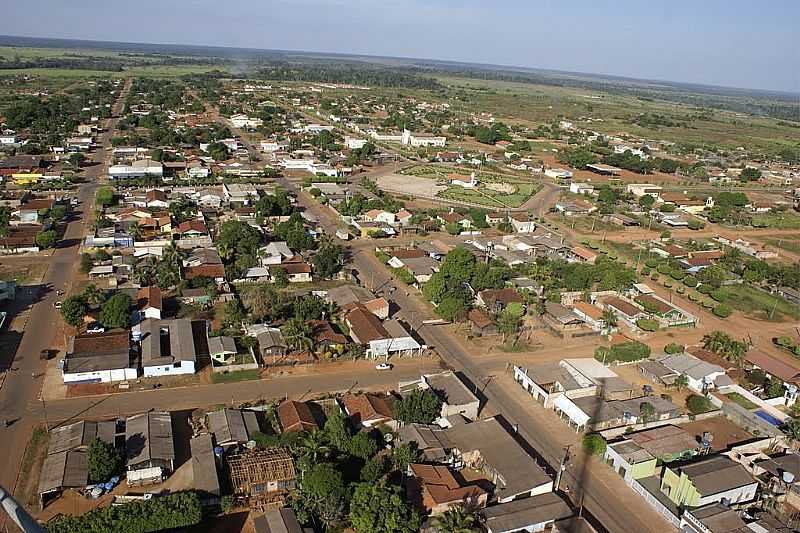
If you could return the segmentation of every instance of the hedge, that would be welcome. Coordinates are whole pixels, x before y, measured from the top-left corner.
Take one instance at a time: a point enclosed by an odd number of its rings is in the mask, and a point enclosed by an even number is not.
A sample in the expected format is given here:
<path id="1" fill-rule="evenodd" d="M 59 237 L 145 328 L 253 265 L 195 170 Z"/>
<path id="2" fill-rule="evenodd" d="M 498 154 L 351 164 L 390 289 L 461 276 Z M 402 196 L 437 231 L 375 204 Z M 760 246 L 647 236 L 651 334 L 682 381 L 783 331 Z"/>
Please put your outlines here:
<path id="1" fill-rule="evenodd" d="M 658 330 L 659 326 L 658 322 L 656 320 L 648 319 L 639 319 L 636 323 L 637 327 L 645 331 L 652 332 Z"/>
<path id="2" fill-rule="evenodd" d="M 691 414 L 696 415 L 714 410 L 714 406 L 706 397 L 694 394 L 687 397 L 686 401 L 686 405 Z"/>
<path id="3" fill-rule="evenodd" d="M 677 280 L 681 280 L 685 278 L 686 276 L 686 272 L 682 270 L 678 269 L 677 269 L 670 271 L 670 275 L 673 279 Z"/>
<path id="4" fill-rule="evenodd" d="M 714 290 L 713 287 L 707 284 L 702 284 L 697 287 L 697 291 L 701 293 L 702 294 L 709 294 Z"/>
<path id="5" fill-rule="evenodd" d="M 722 302 L 725 300 L 725 296 L 724 292 L 718 289 L 711 291 L 710 295 L 712 299 L 718 302 Z"/>
<path id="6" fill-rule="evenodd" d="M 116 533 L 148 533 L 167 529 L 182 528 L 198 524 L 202 519 L 202 510 L 200 500 L 195 492 L 180 492 L 161 497 L 156 497 L 150 500 L 137 501 L 121 506 L 111 506 L 99 508 L 80 516 L 62 516 L 47 523 L 46 528 L 49 533 L 94 533 L 100 531 L 112 531 Z"/>
<path id="7" fill-rule="evenodd" d="M 688 287 L 693 288 L 697 286 L 698 285 L 698 281 L 694 276 L 688 275 L 683 279 L 683 283 Z"/>
<path id="8" fill-rule="evenodd" d="M 657 268 L 658 264 L 659 264 L 658 261 L 657 261 L 653 259 L 648 259 L 645 263 L 646 266 L 650 268 Z"/>
<path id="9" fill-rule="evenodd" d="M 712 313 L 717 316 L 721 318 L 727 318 L 732 314 L 733 310 L 731 306 L 727 304 L 721 303 L 713 307 Z"/>
<path id="10" fill-rule="evenodd" d="M 682 344 L 674 343 L 670 343 L 664 346 L 664 351 L 666 354 L 670 354 L 683 353 L 685 348 Z"/>

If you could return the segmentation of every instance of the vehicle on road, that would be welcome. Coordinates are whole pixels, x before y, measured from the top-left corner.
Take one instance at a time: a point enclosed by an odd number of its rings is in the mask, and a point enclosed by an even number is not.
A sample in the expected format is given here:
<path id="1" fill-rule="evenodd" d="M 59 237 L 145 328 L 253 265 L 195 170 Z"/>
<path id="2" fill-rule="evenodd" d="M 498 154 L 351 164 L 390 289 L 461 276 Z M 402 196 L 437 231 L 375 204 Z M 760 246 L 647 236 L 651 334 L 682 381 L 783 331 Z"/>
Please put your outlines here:
<path id="1" fill-rule="evenodd" d="M 386 370 L 390 370 L 394 367 L 391 363 L 385 362 L 383 363 L 379 363 L 379 364 L 375 366 L 376 370 L 382 371 Z"/>
<path id="2" fill-rule="evenodd" d="M 63 304 L 61 301 L 57 301 L 53 304 L 56 309 L 61 309 Z"/>

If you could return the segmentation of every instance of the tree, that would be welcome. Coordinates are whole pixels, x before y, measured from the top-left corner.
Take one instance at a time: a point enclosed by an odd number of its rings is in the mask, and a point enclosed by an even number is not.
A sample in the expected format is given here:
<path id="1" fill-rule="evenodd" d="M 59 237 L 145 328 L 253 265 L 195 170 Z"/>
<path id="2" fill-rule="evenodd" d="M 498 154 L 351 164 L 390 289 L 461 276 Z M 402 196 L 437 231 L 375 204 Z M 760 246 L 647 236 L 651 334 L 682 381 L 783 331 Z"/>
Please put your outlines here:
<path id="1" fill-rule="evenodd" d="M 800 418 L 792 418 L 781 426 L 781 430 L 792 440 L 795 442 L 800 442 Z"/>
<path id="2" fill-rule="evenodd" d="M 316 274 L 326 279 L 332 278 L 341 270 L 344 250 L 340 245 L 332 243 L 321 246 L 317 252 L 313 257 L 312 260 Z"/>
<path id="3" fill-rule="evenodd" d="M 85 274 L 89 272 L 93 268 L 94 264 L 93 259 L 91 255 L 87 253 L 82 253 L 80 257 L 80 271 Z"/>
<path id="4" fill-rule="evenodd" d="M 313 431 L 300 437 L 295 444 L 295 450 L 299 455 L 307 460 L 309 464 L 315 464 L 326 458 L 330 453 L 330 449 L 326 443 L 325 433 L 318 431 Z"/>
<path id="5" fill-rule="evenodd" d="M 640 197 L 638 201 L 639 206 L 644 210 L 649 211 L 653 206 L 655 202 L 655 198 L 649 194 L 645 194 Z"/>
<path id="6" fill-rule="evenodd" d="M 86 158 L 85 158 L 84 154 L 78 153 L 71 153 L 68 159 L 71 165 L 77 168 L 81 168 L 80 167 Z"/>
<path id="7" fill-rule="evenodd" d="M 716 316 L 722 318 L 726 318 L 730 316 L 733 312 L 733 308 L 729 305 L 724 303 L 720 303 L 712 308 L 712 313 Z"/>
<path id="8" fill-rule="evenodd" d="M 748 349 L 747 343 L 735 340 L 726 333 L 721 331 L 715 331 L 703 337 L 703 348 L 709 350 L 729 361 L 735 363 L 737 366 L 740 365 Z"/>
<path id="9" fill-rule="evenodd" d="M 759 169 L 751 167 L 745 167 L 741 172 L 739 177 L 742 182 L 754 181 L 758 181 L 762 177 L 762 173 Z"/>
<path id="10" fill-rule="evenodd" d="M 421 455 L 415 441 L 398 445 L 392 450 L 391 461 L 395 468 L 401 472 L 405 472 L 409 465 L 418 461 Z"/>
<path id="11" fill-rule="evenodd" d="M 297 350 L 309 349 L 313 349 L 313 333 L 309 324 L 305 321 L 298 317 L 293 317 L 281 326 L 281 331 L 288 345 Z"/>
<path id="12" fill-rule="evenodd" d="M 678 343 L 670 343 L 664 346 L 664 352 L 667 354 L 673 354 L 682 353 L 685 349 L 683 345 Z"/>
<path id="13" fill-rule="evenodd" d="M 587 454 L 601 456 L 605 453 L 606 447 L 606 442 L 602 436 L 595 433 L 584 435 L 582 442 L 582 447 Z"/>
<path id="14" fill-rule="evenodd" d="M 106 299 L 104 291 L 96 286 L 95 284 L 90 284 L 85 287 L 83 294 L 83 298 L 89 307 L 95 309 L 99 307 L 104 303 Z"/>
<path id="15" fill-rule="evenodd" d="M 73 327 L 77 327 L 82 323 L 87 311 L 87 306 L 85 301 L 82 296 L 76 295 L 69 297 L 62 302 L 61 313 L 62 317 L 67 324 Z"/>
<path id="16" fill-rule="evenodd" d="M 643 422 L 647 423 L 651 421 L 655 418 L 655 409 L 652 403 L 648 402 L 642 402 L 639 407 L 640 409 L 640 416 Z"/>
<path id="17" fill-rule="evenodd" d="M 775 398 L 780 397 L 784 395 L 784 382 L 778 378 L 771 378 L 768 382 L 766 389 L 766 393 L 768 398 Z"/>
<path id="18" fill-rule="evenodd" d="M 89 444 L 88 455 L 88 471 L 90 483 L 98 483 L 107 482 L 114 475 L 120 471 L 123 463 L 121 456 L 112 444 L 103 441 L 96 438 Z"/>
<path id="19" fill-rule="evenodd" d="M 351 437 L 349 445 L 349 453 L 354 456 L 366 461 L 367 460 L 374 456 L 378 449 L 377 444 L 371 433 L 366 431 L 362 431 Z"/>
<path id="20" fill-rule="evenodd" d="M 360 472 L 360 479 L 364 482 L 376 482 L 386 474 L 387 468 L 385 457 L 377 456 L 368 459 L 364 464 Z"/>
<path id="21" fill-rule="evenodd" d="M 616 327 L 618 323 L 618 319 L 616 313 L 611 309 L 607 307 L 603 311 L 601 315 L 601 320 L 605 323 L 607 327 Z"/>
<path id="22" fill-rule="evenodd" d="M 37 245 L 41 248 L 49 248 L 55 243 L 57 238 L 55 230 L 49 230 L 45 231 L 42 231 L 37 234 L 35 239 Z"/>
<path id="23" fill-rule="evenodd" d="M 452 321 L 462 321 L 466 316 L 468 309 L 463 297 L 459 297 L 458 295 L 449 295 L 444 297 L 436 308 L 436 313 L 444 319 Z"/>
<path id="24" fill-rule="evenodd" d="M 477 531 L 476 524 L 477 521 L 475 513 L 470 511 L 461 505 L 455 505 L 450 507 L 443 513 L 433 518 L 433 524 L 440 533 L 469 533 Z"/>
<path id="25" fill-rule="evenodd" d="M 503 335 L 503 342 L 505 342 L 508 337 L 515 336 L 518 332 L 521 325 L 521 317 L 517 314 L 509 311 L 509 309 L 505 309 L 498 315 L 497 322 L 498 329 Z"/>
<path id="26" fill-rule="evenodd" d="M 354 529 L 360 533 L 413 533 L 418 532 L 421 524 L 420 517 L 402 497 L 400 487 L 393 485 L 389 485 L 382 481 L 377 483 L 359 483 L 356 487 L 351 501 L 349 518 Z"/>
<path id="27" fill-rule="evenodd" d="M 331 414 L 326 420 L 323 431 L 328 442 L 336 449 L 341 452 L 348 452 L 350 449 L 350 443 L 351 437 L 345 417 L 337 411 Z"/>
<path id="28" fill-rule="evenodd" d="M 97 190 L 96 195 L 96 203 L 102 206 L 107 206 L 112 204 L 114 200 L 114 192 L 113 188 L 109 187 L 102 187 Z"/>
<path id="29" fill-rule="evenodd" d="M 677 390 L 680 391 L 684 389 L 688 386 L 689 383 L 687 375 L 681 374 L 675 379 L 674 384 Z"/>
<path id="30" fill-rule="evenodd" d="M 54 206 L 50 211 L 50 217 L 55 221 L 60 221 L 64 219 L 66 215 L 67 211 L 66 206 L 58 204 Z"/>
<path id="31" fill-rule="evenodd" d="M 686 405 L 689 412 L 693 415 L 704 413 L 713 410 L 714 408 L 713 404 L 705 397 L 700 395 L 693 394 L 686 398 Z"/>
<path id="32" fill-rule="evenodd" d="M 270 271 L 271 277 L 275 287 L 279 288 L 284 288 L 289 285 L 290 281 L 288 274 L 285 268 L 281 267 L 273 267 Z"/>
<path id="33" fill-rule="evenodd" d="M 441 411 L 442 402 L 438 395 L 429 389 L 416 389 L 404 397 L 395 404 L 395 415 L 398 421 L 409 423 L 413 423 L 430 424 L 440 415 Z"/>
<path id="34" fill-rule="evenodd" d="M 301 476 L 297 502 L 298 518 L 302 521 L 307 521 L 308 518 L 320 520 L 326 525 L 332 525 L 341 520 L 344 516 L 346 504 L 346 491 L 342 475 L 333 465 L 326 463 L 318 463 L 310 466 Z"/>
<path id="35" fill-rule="evenodd" d="M 102 306 L 99 317 L 100 322 L 107 328 L 124 328 L 128 326 L 130 318 L 131 297 L 124 293 L 117 293 L 106 301 Z"/>

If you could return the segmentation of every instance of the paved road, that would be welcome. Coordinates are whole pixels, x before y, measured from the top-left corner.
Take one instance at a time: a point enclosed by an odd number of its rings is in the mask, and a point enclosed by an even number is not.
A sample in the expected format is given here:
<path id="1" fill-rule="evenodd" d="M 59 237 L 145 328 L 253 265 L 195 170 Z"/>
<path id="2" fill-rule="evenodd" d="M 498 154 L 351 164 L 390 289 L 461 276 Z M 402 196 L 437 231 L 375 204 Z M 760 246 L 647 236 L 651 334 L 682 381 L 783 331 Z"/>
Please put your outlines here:
<path id="1" fill-rule="evenodd" d="M 104 173 L 110 152 L 110 140 L 117 120 L 113 118 L 107 121 L 105 130 L 98 140 L 99 149 L 93 154 L 92 162 L 96 164 L 87 167 L 83 174 L 87 181 L 78 190 L 79 205 L 74 216 L 67 226 L 63 238 L 52 256 L 45 258 L 50 265 L 44 276 L 38 300 L 34 301 L 19 345 L 12 361 L 3 361 L 4 365 L 16 369 L 8 374 L 0 393 L 0 417 L 14 422 L 10 428 L 0 429 L 0 438 L 7 453 L 0 454 L 0 485 L 15 488 L 18 469 L 28 440 L 34 426 L 42 421 L 31 406 L 38 400 L 42 377 L 47 363 L 39 359 L 40 352 L 60 343 L 53 339 L 60 320 L 54 304 L 60 297 L 56 295 L 58 290 L 68 292 L 77 272 L 79 246 L 83 237 L 86 222 L 92 218 L 94 193 L 99 186 L 96 180 Z M 112 108 L 114 116 L 120 112 L 124 97 L 130 87 L 129 80 Z"/>

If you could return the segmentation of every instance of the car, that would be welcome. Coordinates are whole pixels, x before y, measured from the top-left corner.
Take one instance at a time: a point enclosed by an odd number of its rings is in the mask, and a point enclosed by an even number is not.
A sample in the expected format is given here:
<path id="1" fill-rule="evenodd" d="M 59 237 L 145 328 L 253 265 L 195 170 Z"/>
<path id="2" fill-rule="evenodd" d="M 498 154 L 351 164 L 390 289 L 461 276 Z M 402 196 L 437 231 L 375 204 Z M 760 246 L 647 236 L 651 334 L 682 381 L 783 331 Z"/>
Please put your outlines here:
<path id="1" fill-rule="evenodd" d="M 95 321 L 95 322 L 90 323 L 87 328 L 86 332 L 90 334 L 95 334 L 104 333 L 105 329 L 103 325 L 99 322 Z"/>
<path id="2" fill-rule="evenodd" d="M 385 362 L 384 363 L 380 363 L 374 367 L 376 368 L 374 369 L 381 371 L 386 370 L 390 370 L 394 367 L 391 363 Z"/>
<path id="3" fill-rule="evenodd" d="M 57 301 L 53 304 L 56 309 L 61 309 L 63 304 L 61 301 Z"/>

